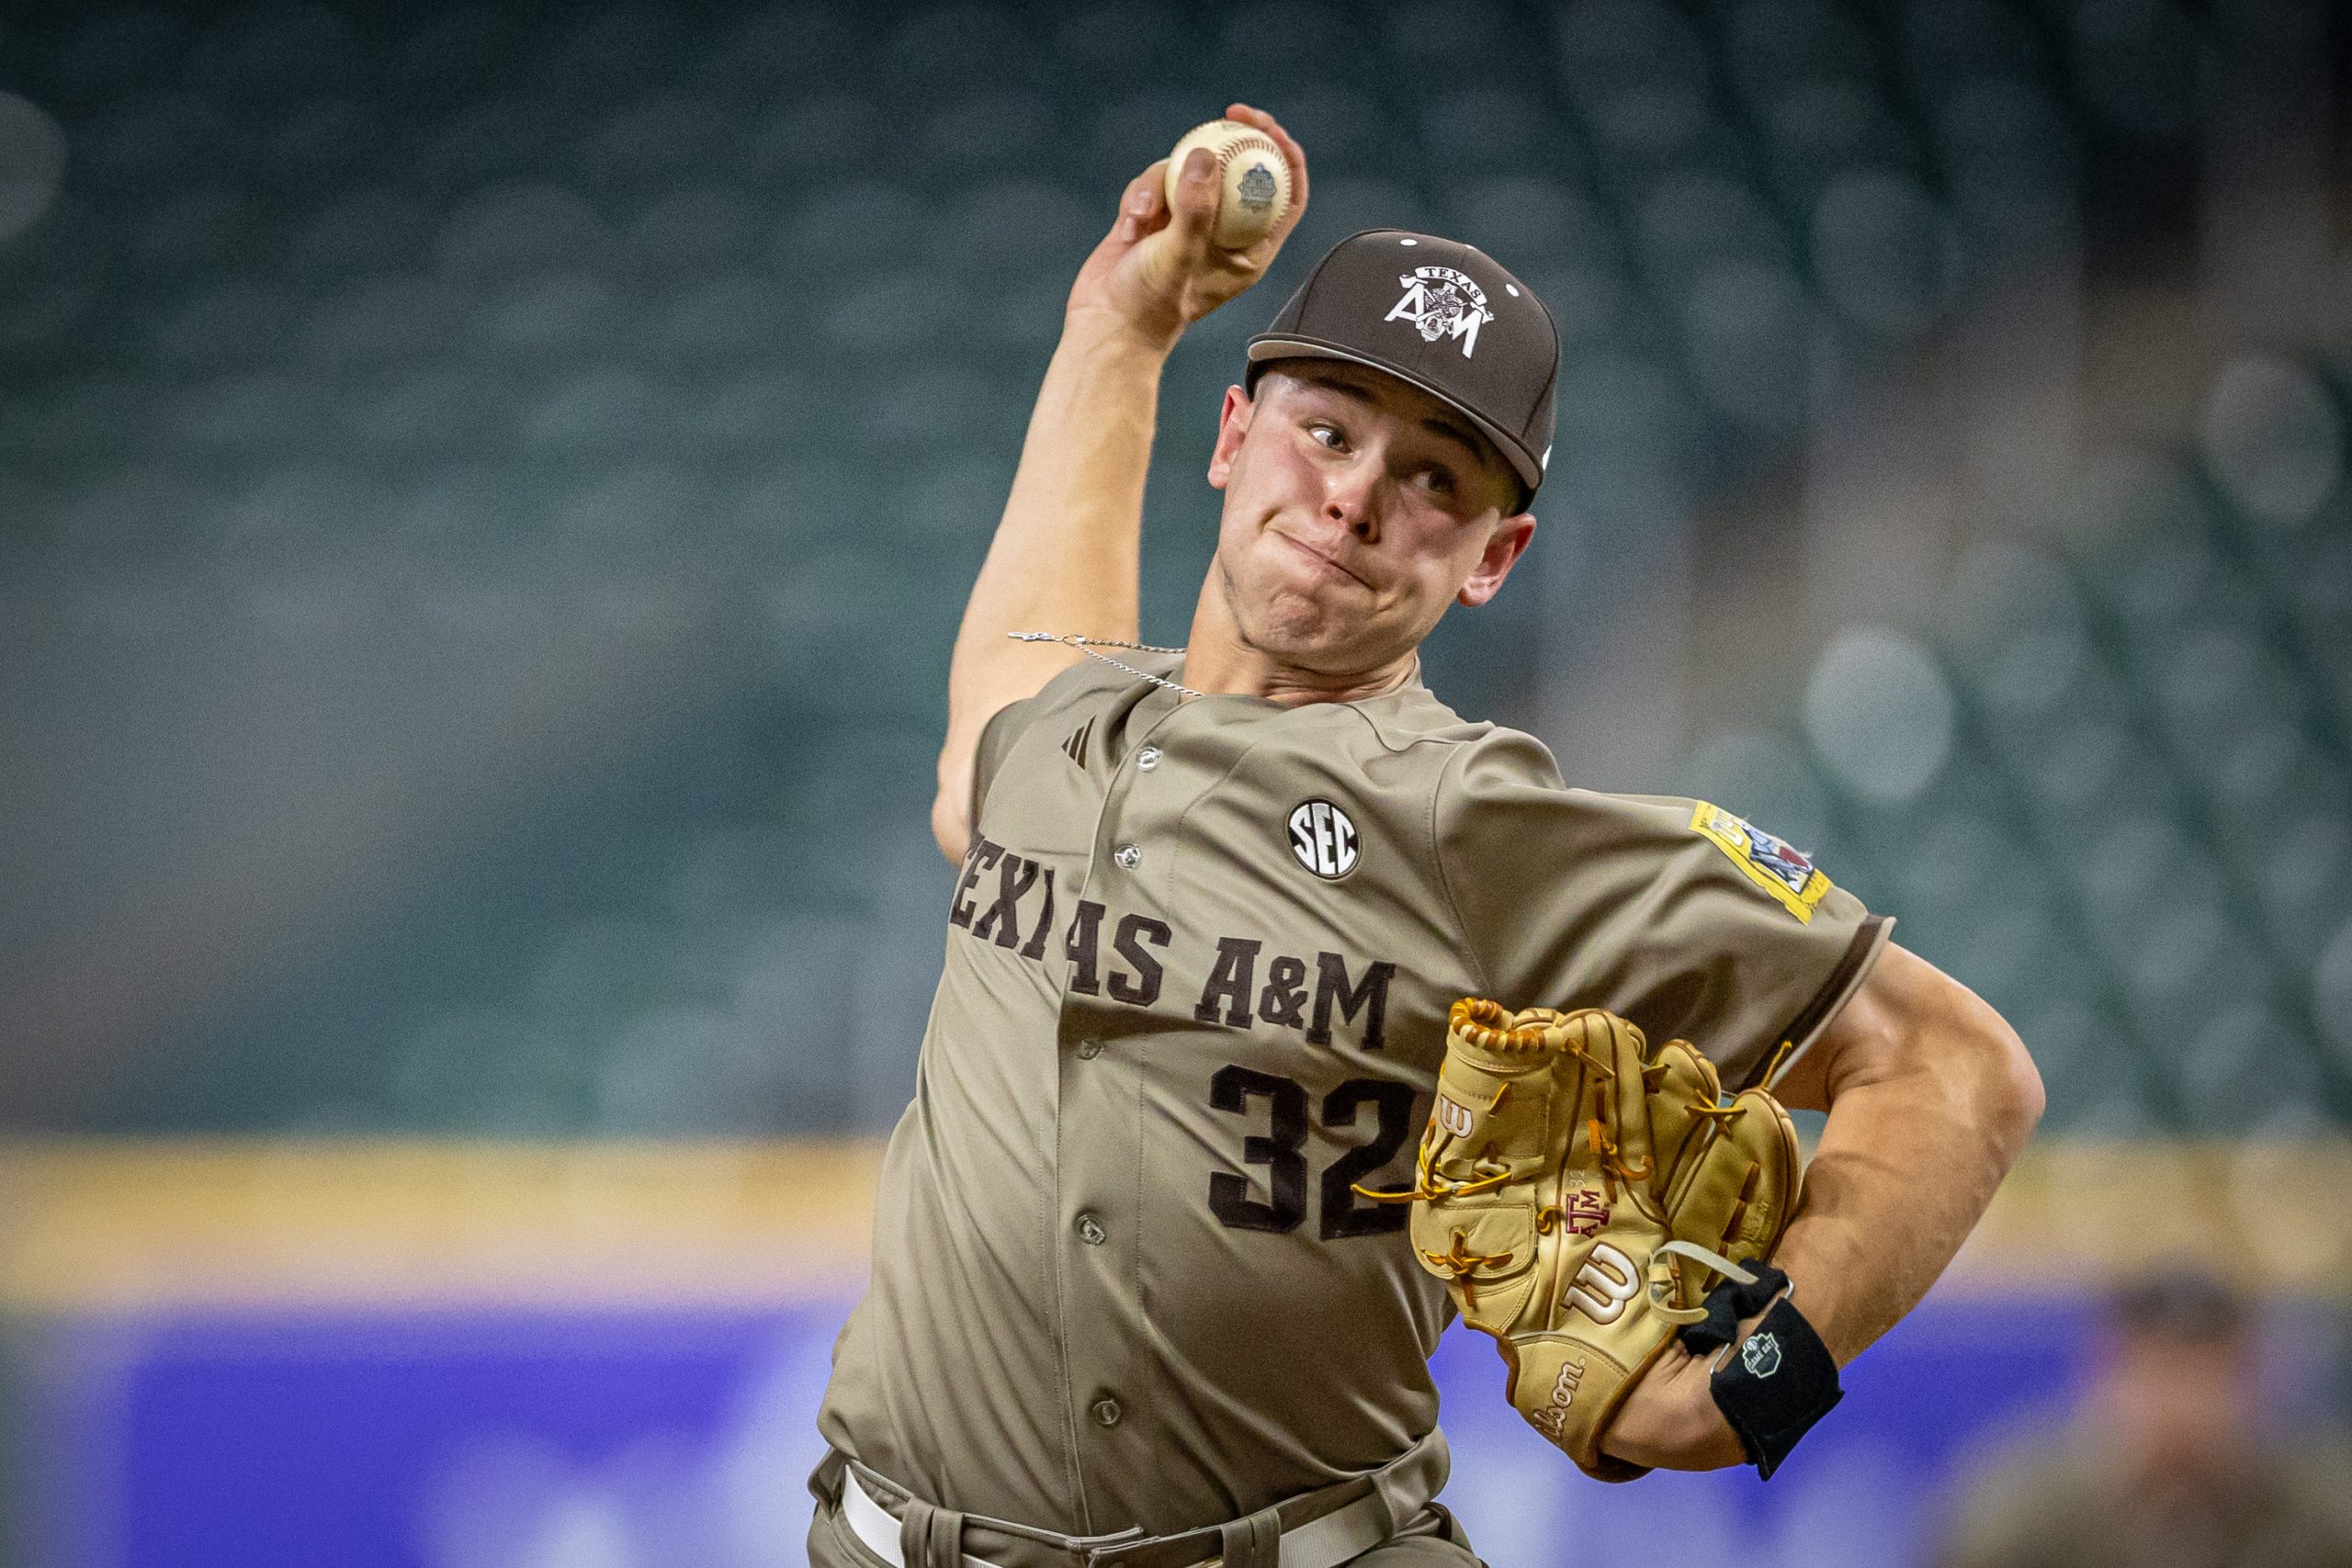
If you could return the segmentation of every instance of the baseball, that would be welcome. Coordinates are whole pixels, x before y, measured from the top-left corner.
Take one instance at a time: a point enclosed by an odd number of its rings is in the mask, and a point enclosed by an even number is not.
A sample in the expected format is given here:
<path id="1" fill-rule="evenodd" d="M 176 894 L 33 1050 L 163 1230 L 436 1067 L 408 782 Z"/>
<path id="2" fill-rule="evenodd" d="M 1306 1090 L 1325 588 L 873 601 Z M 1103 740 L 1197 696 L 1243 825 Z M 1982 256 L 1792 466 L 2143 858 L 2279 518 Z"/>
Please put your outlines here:
<path id="1" fill-rule="evenodd" d="M 1193 147 L 1206 147 L 1217 157 L 1223 180 L 1212 243 L 1225 250 L 1242 249 L 1259 241 L 1288 210 L 1292 197 L 1291 172 L 1278 144 L 1266 133 L 1237 121 L 1221 118 L 1199 125 L 1181 139 L 1170 154 L 1166 177 L 1166 192 L 1172 209 L 1182 167 Z"/>

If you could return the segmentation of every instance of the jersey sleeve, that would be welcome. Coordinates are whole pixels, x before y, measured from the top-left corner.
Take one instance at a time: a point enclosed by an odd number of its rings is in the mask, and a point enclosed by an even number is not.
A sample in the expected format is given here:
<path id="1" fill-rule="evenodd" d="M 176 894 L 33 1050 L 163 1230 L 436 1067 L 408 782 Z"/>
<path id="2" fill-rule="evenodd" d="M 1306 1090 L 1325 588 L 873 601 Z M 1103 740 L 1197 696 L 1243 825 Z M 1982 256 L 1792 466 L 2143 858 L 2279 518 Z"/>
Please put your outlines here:
<path id="1" fill-rule="evenodd" d="M 1630 1019 L 1653 1039 L 1688 1038 L 1715 1064 L 1731 1088 L 1759 1081 L 1786 1041 L 1782 1066 L 1809 1044 L 1866 976 L 1891 927 L 1783 841 L 1713 804 L 1678 797 L 1607 795 L 1566 786 L 1548 750 L 1528 735 L 1499 729 L 1461 747 L 1441 774 L 1432 816 L 1440 871 L 1476 973 L 1506 1006 L 1602 1007 Z"/>
<path id="2" fill-rule="evenodd" d="M 968 820 L 977 826 L 987 792 L 1005 756 L 1029 723 L 1037 709 L 1039 699 L 1034 696 L 1010 702 L 992 715 L 984 727 L 976 752 Z"/>

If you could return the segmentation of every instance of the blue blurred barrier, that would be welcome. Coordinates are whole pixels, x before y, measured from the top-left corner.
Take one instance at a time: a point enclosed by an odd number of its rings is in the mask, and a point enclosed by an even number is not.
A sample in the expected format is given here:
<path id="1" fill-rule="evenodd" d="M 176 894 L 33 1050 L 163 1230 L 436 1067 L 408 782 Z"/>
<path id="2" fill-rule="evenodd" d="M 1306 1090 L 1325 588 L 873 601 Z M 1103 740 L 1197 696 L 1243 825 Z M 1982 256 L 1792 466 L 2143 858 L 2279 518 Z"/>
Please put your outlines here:
<path id="1" fill-rule="evenodd" d="M 53 1465 L 48 1562 L 141 1568 L 760 1568 L 800 1562 L 808 1506 L 801 1480 L 821 1452 L 811 1421 L 846 1300 L 763 1312 L 216 1314 L 67 1326 L 50 1337 L 34 1437 Z M 1666 1518 L 1691 1559 L 1826 1567 L 1918 1562 L 1951 1472 L 1990 1440 L 2062 1416 L 2081 1378 L 2094 1311 L 2081 1297 L 1960 1297 L 1931 1302 L 1851 1368 L 1848 1401 L 1769 1486 L 1745 1470 L 1701 1476 L 1659 1473 L 1628 1487 L 1585 1481 L 1503 1404 L 1490 1343 L 1456 1326 L 1437 1359 L 1456 1477 L 1445 1495 L 1498 1568 L 1546 1568 L 1634 1560 Z"/>
<path id="2" fill-rule="evenodd" d="M 747 1564 L 793 1562 L 806 1512 L 799 1478 L 820 1454 L 811 1422 L 842 1303 L 769 1314 L 209 1316 L 75 1327 L 57 1337 L 39 1446 L 58 1458 L 58 1559 L 72 1563 L 293 1565 L 333 1562 L 349 1568 L 473 1568 L 477 1564 Z M 1934 1314 L 1872 1357 L 1821 1449 L 1769 1490 L 1731 1478 L 1656 1480 L 1630 1492 L 1589 1487 L 1514 1422 L 1495 1394 L 1491 1349 L 1457 1333 L 1444 1348 L 1448 1426 L 1460 1450 L 1455 1497 L 1484 1551 L 1502 1563 L 1590 1561 L 1572 1546 L 1633 1530 L 1662 1502 L 1713 1530 L 1807 1535 L 1825 1511 L 1894 1547 L 1907 1536 L 1922 1485 L 1953 1445 L 1994 1417 L 2064 1383 L 2073 1355 L 2075 1314 L 2060 1308 L 1975 1305 Z M 2003 1347 L 1996 1363 L 1954 1379 L 1954 1358 L 1989 1340 Z M 1823 1506 L 1826 1490 L 1871 1496 L 1868 1515 Z"/>
<path id="3" fill-rule="evenodd" d="M 32 1562 L 57 1568 L 768 1568 L 802 1562 L 816 1409 L 867 1251 L 876 1145 L 847 1141 L 750 1145 L 103 1144 L 0 1146 L 0 1309 L 17 1325 L 18 1495 L 31 1501 Z M 2065 1417 L 2088 1368 L 2102 1280 L 2160 1254 L 2201 1258 L 2272 1292 L 2268 1359 L 2281 1371 L 2266 1408 L 2324 1417 L 2333 1356 L 2325 1305 L 2343 1300 L 2352 1156 L 2341 1148 L 2058 1145 L 2033 1152 L 1937 1293 L 1848 1371 L 1849 1398 L 1769 1486 L 1744 1471 L 1607 1486 L 1587 1481 L 1510 1413 L 1490 1341 L 1455 1328 L 1435 1359 L 1456 1466 L 1446 1496 L 1496 1568 L 1566 1568 L 1645 1556 L 1664 1517 L 1693 1558 L 1825 1568 L 1923 1563 L 1953 1478 L 1996 1446 Z M 2267 1261 L 2262 1233 L 2231 1221 L 2248 1181 L 2272 1195 L 2289 1247 Z M 1345 1397 L 1345 1348 L 1318 1374 Z"/>

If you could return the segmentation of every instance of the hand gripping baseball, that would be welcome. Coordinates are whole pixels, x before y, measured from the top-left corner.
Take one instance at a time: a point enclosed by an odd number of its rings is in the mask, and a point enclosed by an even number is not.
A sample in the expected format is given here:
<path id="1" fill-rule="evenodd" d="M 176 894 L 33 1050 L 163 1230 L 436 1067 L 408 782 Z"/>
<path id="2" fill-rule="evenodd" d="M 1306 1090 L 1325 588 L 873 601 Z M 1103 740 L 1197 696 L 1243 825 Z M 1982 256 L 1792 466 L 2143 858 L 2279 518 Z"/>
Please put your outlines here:
<path id="1" fill-rule="evenodd" d="M 1605 1010 L 1529 1009 L 1511 1015 L 1493 1001 L 1466 998 L 1453 1007 L 1435 1106 L 1419 1150 L 1415 1189 L 1384 1196 L 1415 1203 L 1409 1235 L 1425 1268 L 1443 1278 L 1465 1322 L 1495 1337 L 1509 1371 L 1508 1398 L 1525 1418 L 1591 1475 L 1628 1481 L 1646 1472 L 1602 1451 L 1602 1437 L 1629 1392 L 1685 1325 L 1703 1321 L 1709 1290 L 1720 1279 L 1753 1283 L 1745 1262 L 1770 1257 L 1797 1197 L 1801 1164 L 1792 1122 L 1770 1093 L 1752 1089 L 1724 1104 L 1714 1067 L 1682 1040 L 1651 1052 L 1638 1028 Z"/>
<path id="2" fill-rule="evenodd" d="M 1119 218 L 1081 268 L 1068 301 L 1071 315 L 1100 314 L 1162 346 L 1171 345 L 1186 328 L 1262 277 L 1306 208 L 1308 191 L 1305 152 L 1270 114 L 1236 103 L 1226 116 L 1262 130 L 1279 145 L 1292 175 L 1290 208 L 1261 239 L 1239 250 L 1223 250 L 1213 243 L 1220 190 L 1214 157 L 1197 149 L 1169 197 L 1166 160 L 1155 163 L 1131 181 L 1124 193 Z"/>

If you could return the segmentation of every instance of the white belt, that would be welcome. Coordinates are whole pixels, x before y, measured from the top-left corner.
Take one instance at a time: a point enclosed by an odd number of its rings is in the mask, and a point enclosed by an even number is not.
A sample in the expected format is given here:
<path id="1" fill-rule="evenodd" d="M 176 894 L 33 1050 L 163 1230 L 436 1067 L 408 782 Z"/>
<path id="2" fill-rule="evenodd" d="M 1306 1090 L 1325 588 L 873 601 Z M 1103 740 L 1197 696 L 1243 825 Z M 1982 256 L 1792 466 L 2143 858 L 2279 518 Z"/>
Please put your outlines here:
<path id="1" fill-rule="evenodd" d="M 1283 1534 L 1277 1547 L 1280 1568 L 1334 1568 L 1386 1540 L 1391 1533 L 1385 1506 L 1374 1494 Z M 841 1490 L 842 1517 L 860 1542 L 892 1568 L 906 1568 L 900 1540 L 900 1523 L 874 1497 L 853 1468 L 844 1472 Z M 997 1568 L 985 1560 L 959 1553 L 964 1568 Z M 1215 1568 L 1221 1559 L 1205 1559 L 1202 1568 Z"/>
<path id="2" fill-rule="evenodd" d="M 844 1471 L 841 1491 L 842 1517 L 859 1541 L 893 1568 L 906 1568 L 901 1544 L 899 1520 L 889 1514 L 868 1492 L 865 1483 L 853 1470 Z M 984 1560 L 961 1553 L 964 1568 L 994 1568 Z"/>

